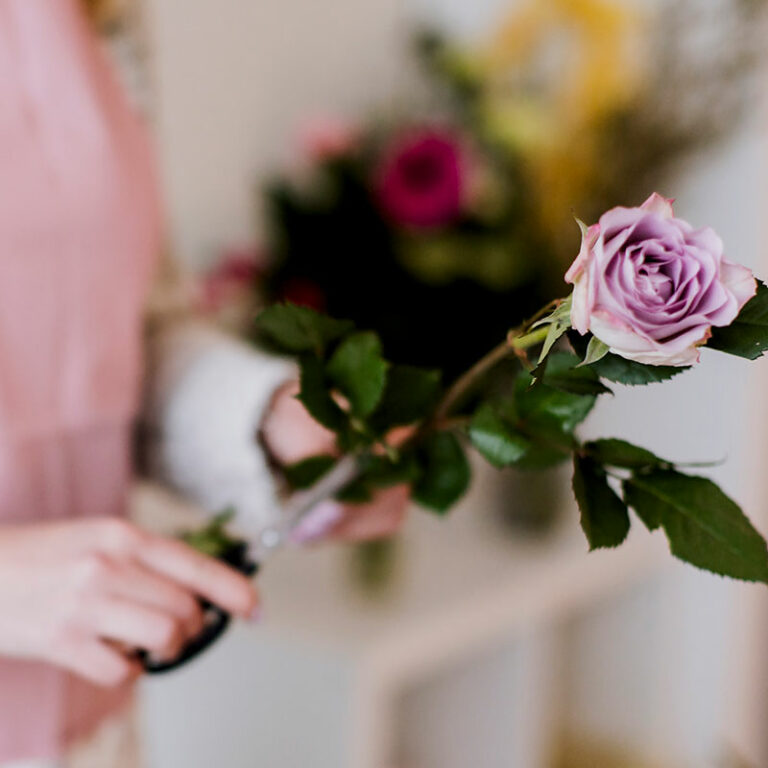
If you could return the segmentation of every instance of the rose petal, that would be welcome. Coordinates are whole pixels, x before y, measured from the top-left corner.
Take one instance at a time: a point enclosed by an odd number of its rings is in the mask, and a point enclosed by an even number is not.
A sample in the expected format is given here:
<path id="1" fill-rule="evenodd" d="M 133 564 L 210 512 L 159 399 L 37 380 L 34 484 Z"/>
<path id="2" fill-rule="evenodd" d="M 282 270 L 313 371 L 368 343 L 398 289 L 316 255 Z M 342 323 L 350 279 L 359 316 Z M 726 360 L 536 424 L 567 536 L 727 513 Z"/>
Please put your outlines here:
<path id="1" fill-rule="evenodd" d="M 674 213 L 673 208 L 674 198 L 668 199 L 655 192 L 639 207 L 644 210 L 660 215 L 663 219 L 670 219 L 674 218 Z"/>
<path id="2" fill-rule="evenodd" d="M 721 264 L 720 278 L 725 288 L 731 292 L 735 298 L 739 312 L 749 300 L 754 297 L 757 291 L 757 282 L 752 273 L 747 267 L 732 263 L 724 259 Z"/>

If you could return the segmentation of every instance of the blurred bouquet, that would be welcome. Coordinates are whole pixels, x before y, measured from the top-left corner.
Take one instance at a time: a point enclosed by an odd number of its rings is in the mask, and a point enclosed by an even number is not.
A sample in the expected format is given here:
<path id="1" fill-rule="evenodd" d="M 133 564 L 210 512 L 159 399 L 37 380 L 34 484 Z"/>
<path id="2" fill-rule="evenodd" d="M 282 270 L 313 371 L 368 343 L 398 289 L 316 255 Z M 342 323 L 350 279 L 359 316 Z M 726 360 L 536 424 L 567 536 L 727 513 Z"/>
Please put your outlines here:
<path id="1" fill-rule="evenodd" d="M 386 352 L 407 363 L 440 367 L 449 377 L 461 371 L 509 327 L 561 292 L 560 276 L 578 248 L 571 212 L 590 220 L 621 201 L 644 199 L 693 151 L 709 145 L 735 124 L 750 91 L 745 83 L 761 39 L 757 0 L 730 0 L 715 5 L 713 19 L 689 2 L 664 5 L 656 22 L 613 0 L 539 0 L 513 12 L 490 39 L 476 46 L 463 45 L 431 32 L 418 35 L 415 48 L 425 78 L 423 90 L 409 107 L 355 124 L 334 118 L 316 119 L 302 130 L 298 168 L 273 180 L 264 191 L 268 239 L 261 268 L 250 269 L 226 259 L 209 278 L 221 299 L 223 283 L 234 280 L 252 287 L 252 304 L 284 300 L 349 318 L 380 333 Z M 702 29 L 709 31 L 705 43 L 694 44 Z"/>

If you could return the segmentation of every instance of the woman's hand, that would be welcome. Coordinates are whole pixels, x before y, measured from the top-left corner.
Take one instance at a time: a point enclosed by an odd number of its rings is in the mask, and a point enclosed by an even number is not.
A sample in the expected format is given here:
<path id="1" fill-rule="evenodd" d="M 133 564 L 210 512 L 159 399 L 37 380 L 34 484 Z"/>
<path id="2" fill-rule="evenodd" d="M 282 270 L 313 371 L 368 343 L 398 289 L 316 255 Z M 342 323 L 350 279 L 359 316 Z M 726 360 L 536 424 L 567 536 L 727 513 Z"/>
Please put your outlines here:
<path id="1" fill-rule="evenodd" d="M 113 686 L 127 681 L 141 672 L 141 666 L 125 649 L 143 648 L 160 657 L 173 657 L 202 627 L 202 615 L 196 597 L 201 596 L 244 618 L 252 614 L 257 604 L 257 594 L 248 579 L 218 562 L 200 554 L 181 542 L 151 535 L 122 520 L 105 518 L 15 526 L 0 526 L 0 654 L 46 661 L 67 668 L 98 685 Z"/>
<path id="2" fill-rule="evenodd" d="M 409 495 L 407 486 L 398 486 L 377 492 L 371 502 L 364 504 L 342 504 L 330 500 L 319 504 L 296 532 L 297 540 L 307 542 L 326 537 L 336 538 L 348 541 L 362 541 L 389 536 L 397 532 L 405 520 Z M 269 449 L 278 462 L 287 466 L 314 455 L 334 452 L 335 436 L 315 421 L 296 397 L 298 386 L 294 381 L 283 386 L 275 395 L 271 408 L 264 421 L 263 434 Z"/>

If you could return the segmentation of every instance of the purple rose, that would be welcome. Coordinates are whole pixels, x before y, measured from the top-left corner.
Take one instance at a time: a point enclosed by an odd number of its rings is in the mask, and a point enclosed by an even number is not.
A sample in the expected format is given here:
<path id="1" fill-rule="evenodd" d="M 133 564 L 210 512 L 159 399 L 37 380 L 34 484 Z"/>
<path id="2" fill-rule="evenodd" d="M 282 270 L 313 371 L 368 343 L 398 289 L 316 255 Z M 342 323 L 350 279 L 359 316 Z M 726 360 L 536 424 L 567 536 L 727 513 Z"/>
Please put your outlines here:
<path id="1" fill-rule="evenodd" d="M 376 196 L 383 213 L 395 223 L 420 228 L 433 228 L 445 225 L 455 220 L 460 215 L 463 199 L 462 151 L 458 143 L 451 135 L 432 129 L 402 136 L 387 151 L 376 180 Z"/>
<path id="2" fill-rule="evenodd" d="M 728 262 L 723 256 L 723 242 L 711 228 L 695 229 L 685 221 L 674 217 L 671 201 L 654 193 L 640 208 L 617 207 L 604 214 L 598 223 L 585 230 L 579 255 L 566 274 L 565 280 L 574 285 L 571 315 L 572 327 L 582 334 L 590 332 L 615 354 L 648 365 L 687 366 L 699 361 L 699 347 L 709 339 L 712 326 L 727 326 L 735 319 L 741 309 L 756 293 L 757 283 L 748 268 Z"/>

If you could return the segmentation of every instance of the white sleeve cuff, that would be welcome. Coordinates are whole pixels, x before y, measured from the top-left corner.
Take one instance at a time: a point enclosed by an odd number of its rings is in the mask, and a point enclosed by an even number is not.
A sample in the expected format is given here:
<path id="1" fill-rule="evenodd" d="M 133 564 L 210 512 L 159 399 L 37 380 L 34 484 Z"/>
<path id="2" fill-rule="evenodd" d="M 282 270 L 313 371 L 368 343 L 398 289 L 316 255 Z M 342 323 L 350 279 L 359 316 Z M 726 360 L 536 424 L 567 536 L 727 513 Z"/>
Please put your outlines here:
<path id="1" fill-rule="evenodd" d="M 236 510 L 235 525 L 245 535 L 255 535 L 279 516 L 279 503 L 275 479 L 257 436 L 264 415 L 277 388 L 297 375 L 291 362 L 262 353 L 200 321 L 188 321 L 161 331 L 150 345 L 150 366 L 145 415 L 147 437 L 146 456 L 150 474 L 186 495 L 212 513 L 230 506 Z"/>

